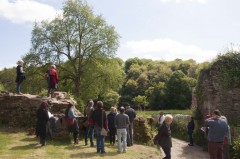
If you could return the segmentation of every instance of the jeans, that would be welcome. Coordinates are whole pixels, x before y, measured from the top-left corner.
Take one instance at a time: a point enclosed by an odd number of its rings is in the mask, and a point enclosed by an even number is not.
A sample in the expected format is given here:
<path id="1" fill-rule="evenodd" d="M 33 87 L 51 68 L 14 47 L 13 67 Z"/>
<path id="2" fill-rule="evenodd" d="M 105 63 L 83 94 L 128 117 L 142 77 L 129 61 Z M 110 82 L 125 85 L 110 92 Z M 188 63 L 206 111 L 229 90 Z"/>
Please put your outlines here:
<path id="1" fill-rule="evenodd" d="M 127 129 L 127 144 L 128 146 L 132 146 L 133 144 L 133 123 L 130 123 Z"/>
<path id="2" fill-rule="evenodd" d="M 17 93 L 20 93 L 21 82 L 17 82 Z"/>
<path id="3" fill-rule="evenodd" d="M 104 145 L 104 136 L 100 135 L 97 135 L 97 152 L 105 153 L 103 152 L 105 152 Z"/>
<path id="4" fill-rule="evenodd" d="M 85 136 L 85 140 L 86 144 L 88 141 L 88 137 L 90 137 L 90 141 L 93 146 L 94 131 L 94 126 L 93 125 L 89 125 L 86 129 Z"/>
<path id="5" fill-rule="evenodd" d="M 103 152 L 105 152 L 104 145 L 104 135 L 103 137 L 100 133 L 101 131 L 101 127 L 97 126 L 96 125 L 95 129 L 97 137 L 97 152 L 105 153 Z"/>
<path id="6" fill-rule="evenodd" d="M 117 129 L 118 144 L 118 151 L 121 152 L 122 151 L 121 142 L 121 138 L 123 141 L 123 151 L 126 151 L 126 144 L 127 130 L 125 129 Z"/>

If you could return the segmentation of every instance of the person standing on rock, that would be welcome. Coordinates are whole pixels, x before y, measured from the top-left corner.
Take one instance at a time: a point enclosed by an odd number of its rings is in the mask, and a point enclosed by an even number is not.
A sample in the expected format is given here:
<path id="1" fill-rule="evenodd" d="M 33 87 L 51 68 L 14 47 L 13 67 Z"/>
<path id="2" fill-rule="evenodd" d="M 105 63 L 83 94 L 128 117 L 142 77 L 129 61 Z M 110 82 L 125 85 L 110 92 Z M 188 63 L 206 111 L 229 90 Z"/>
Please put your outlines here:
<path id="1" fill-rule="evenodd" d="M 50 69 L 47 71 L 45 75 L 47 79 L 48 83 L 48 95 L 47 93 L 48 98 L 51 94 L 52 99 L 54 95 L 54 90 L 57 89 L 58 79 L 58 73 L 56 69 L 56 66 L 54 65 L 52 65 Z"/>
<path id="2" fill-rule="evenodd" d="M 124 114 L 125 109 L 124 107 L 120 107 L 120 114 L 117 114 L 116 118 L 115 119 L 115 125 L 117 129 L 118 145 L 118 153 L 122 152 L 121 142 L 121 138 L 123 142 L 123 152 L 126 153 L 126 146 L 127 130 L 129 124 L 130 124 L 128 115 Z"/>
<path id="3" fill-rule="evenodd" d="M 158 130 L 158 133 L 154 139 L 154 143 L 159 144 L 162 148 L 166 156 L 162 159 L 171 159 L 171 149 L 172 145 L 171 132 L 170 126 L 173 120 L 173 119 L 172 115 L 167 115 L 166 114 L 165 119 L 163 123 Z"/>
<path id="4" fill-rule="evenodd" d="M 41 146 L 45 146 L 46 144 L 47 129 L 47 125 L 49 120 L 48 111 L 48 104 L 46 102 L 42 102 L 42 103 L 37 111 L 37 123 L 36 132 L 37 136 L 41 137 L 40 138 L 40 142 Z"/>
<path id="5" fill-rule="evenodd" d="M 126 110 L 125 113 L 126 114 L 128 115 L 130 123 L 127 129 L 127 146 L 133 146 L 133 122 L 136 117 L 136 113 L 134 109 L 130 107 L 129 103 L 125 103 L 124 106 Z"/>
<path id="6" fill-rule="evenodd" d="M 193 133 L 195 126 L 194 121 L 192 115 L 190 118 L 189 116 L 189 121 L 187 127 L 187 131 L 189 136 L 189 140 L 191 142 L 187 145 L 192 146 L 194 146 L 193 141 Z"/>
<path id="7" fill-rule="evenodd" d="M 16 81 L 16 86 L 17 88 L 16 89 L 18 94 L 22 94 L 20 90 L 21 84 L 23 81 L 24 79 L 25 81 L 25 74 L 24 76 L 25 71 L 24 73 L 23 68 L 24 61 L 23 60 L 19 60 L 17 63 L 18 67 L 17 65 L 16 72 L 16 76 L 17 74 L 16 78 L 15 83 Z"/>
<path id="8" fill-rule="evenodd" d="M 209 127 L 208 132 L 208 152 L 210 156 L 210 159 L 223 159 L 223 145 L 224 137 L 227 135 L 228 131 L 228 126 L 226 122 L 222 119 L 220 119 L 221 115 L 220 111 L 218 110 L 214 110 L 213 113 L 212 117 L 206 120 L 205 121 L 204 125 Z"/>

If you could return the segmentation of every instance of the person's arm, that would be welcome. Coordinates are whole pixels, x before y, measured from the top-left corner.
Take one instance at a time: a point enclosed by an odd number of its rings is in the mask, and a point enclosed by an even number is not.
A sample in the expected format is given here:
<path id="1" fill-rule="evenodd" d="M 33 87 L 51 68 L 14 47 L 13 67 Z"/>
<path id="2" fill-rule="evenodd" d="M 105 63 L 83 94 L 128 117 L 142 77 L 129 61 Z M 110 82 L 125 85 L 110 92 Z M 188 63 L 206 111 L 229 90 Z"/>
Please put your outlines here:
<path id="1" fill-rule="evenodd" d="M 130 117 L 126 116 L 126 121 L 127 119 L 126 124 L 126 129 L 128 127 L 130 123 L 129 118 Z"/>
<path id="2" fill-rule="evenodd" d="M 22 73 L 22 74 L 26 72 L 23 71 L 23 67 L 21 65 L 20 69 L 20 73 Z"/>

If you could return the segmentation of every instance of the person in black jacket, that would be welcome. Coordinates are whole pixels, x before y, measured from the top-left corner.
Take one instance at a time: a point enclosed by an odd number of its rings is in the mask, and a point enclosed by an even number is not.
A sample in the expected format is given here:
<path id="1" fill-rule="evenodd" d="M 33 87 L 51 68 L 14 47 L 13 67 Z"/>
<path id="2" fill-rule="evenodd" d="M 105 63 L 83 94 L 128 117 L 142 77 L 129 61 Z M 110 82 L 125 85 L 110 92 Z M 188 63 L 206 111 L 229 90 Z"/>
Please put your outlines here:
<path id="1" fill-rule="evenodd" d="M 43 146 L 47 145 L 46 144 L 47 128 L 47 124 L 49 120 L 48 111 L 48 104 L 46 102 L 42 102 L 42 103 L 37 111 L 37 123 L 36 132 L 38 137 L 39 135 L 40 139 L 40 144 Z"/>
<path id="2" fill-rule="evenodd" d="M 165 119 L 163 123 L 160 127 L 158 131 L 158 134 L 155 136 L 154 141 L 155 144 L 159 144 L 162 148 L 166 156 L 162 159 L 171 159 L 171 150 L 172 144 L 171 135 L 171 131 L 170 126 L 173 120 L 173 117 L 171 115 L 167 115 L 166 114 Z"/>
<path id="3" fill-rule="evenodd" d="M 17 65 L 16 72 L 16 76 L 17 74 L 16 79 L 15 81 L 17 85 L 17 92 L 18 94 L 22 94 L 20 90 L 20 88 L 21 84 L 25 78 L 24 73 L 26 72 L 23 71 L 23 67 L 24 61 L 20 60 L 17 62 L 18 67 Z"/>
<path id="4" fill-rule="evenodd" d="M 193 131 L 195 127 L 194 121 L 192 116 L 191 118 L 190 116 L 189 121 L 187 127 L 189 137 L 190 143 L 187 145 L 192 146 L 193 146 L 193 137 L 192 134 L 193 136 Z"/>
<path id="5" fill-rule="evenodd" d="M 116 114 L 114 106 L 113 108 L 112 106 L 110 110 L 112 111 L 107 115 L 108 123 L 109 133 L 110 141 L 110 145 L 115 145 L 115 141 L 116 139 L 115 137 L 116 133 L 115 120 Z"/>
<path id="6" fill-rule="evenodd" d="M 126 114 L 130 117 L 129 118 L 130 124 L 128 125 L 127 132 L 127 146 L 133 146 L 133 122 L 136 116 L 136 113 L 134 109 L 130 107 L 129 103 L 125 103 L 124 106 L 126 110 L 125 113 Z"/>

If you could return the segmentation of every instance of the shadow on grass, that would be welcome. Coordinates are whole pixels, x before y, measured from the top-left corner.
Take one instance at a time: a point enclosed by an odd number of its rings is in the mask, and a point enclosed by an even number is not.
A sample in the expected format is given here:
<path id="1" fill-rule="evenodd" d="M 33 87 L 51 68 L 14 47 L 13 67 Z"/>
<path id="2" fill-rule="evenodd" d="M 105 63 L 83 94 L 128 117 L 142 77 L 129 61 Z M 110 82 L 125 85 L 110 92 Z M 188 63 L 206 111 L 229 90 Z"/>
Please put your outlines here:
<path id="1" fill-rule="evenodd" d="M 96 152 L 92 153 L 94 152 L 81 152 L 76 154 L 72 154 L 71 153 L 70 158 L 88 158 L 97 157 L 95 156 L 103 157 L 103 158 L 107 156 L 115 156 L 115 157 L 120 153 L 114 152 L 109 152 L 102 154 Z"/>
<path id="2" fill-rule="evenodd" d="M 22 139 L 19 141 L 28 142 L 35 142 L 39 139 L 35 137 L 36 138 L 32 137 L 29 136 L 29 137 Z"/>
<path id="3" fill-rule="evenodd" d="M 10 150 L 23 150 L 36 149 L 40 147 L 39 145 L 38 147 L 38 143 L 34 143 L 36 144 L 30 144 L 22 146 L 16 146 L 11 148 Z"/>

